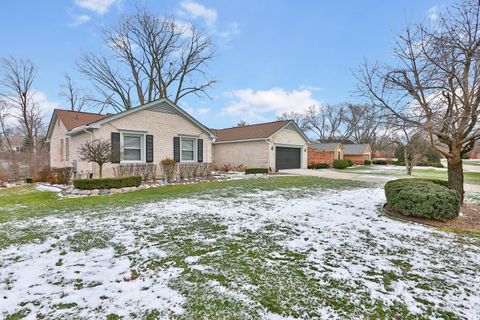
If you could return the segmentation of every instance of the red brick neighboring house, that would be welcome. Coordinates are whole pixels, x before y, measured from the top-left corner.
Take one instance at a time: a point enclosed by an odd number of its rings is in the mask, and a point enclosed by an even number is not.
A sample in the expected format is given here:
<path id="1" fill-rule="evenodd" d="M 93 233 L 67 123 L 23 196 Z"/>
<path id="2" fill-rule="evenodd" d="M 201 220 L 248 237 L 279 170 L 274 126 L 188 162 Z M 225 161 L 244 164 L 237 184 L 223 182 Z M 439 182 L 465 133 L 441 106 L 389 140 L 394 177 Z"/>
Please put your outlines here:
<path id="1" fill-rule="evenodd" d="M 480 146 L 478 142 L 479 141 L 475 142 L 475 145 L 473 149 L 469 154 L 469 159 L 480 159 Z"/>
<path id="2" fill-rule="evenodd" d="M 312 143 L 308 145 L 308 164 L 310 165 L 320 163 L 327 163 L 331 167 L 333 163 L 333 160 L 338 159 L 344 159 L 344 146 L 340 143 Z"/>
<path id="3" fill-rule="evenodd" d="M 371 160 L 372 158 L 372 150 L 369 144 L 345 144 L 344 147 L 345 148 L 344 153 L 344 158 L 352 160 L 354 164 L 364 164 L 365 160 Z"/>

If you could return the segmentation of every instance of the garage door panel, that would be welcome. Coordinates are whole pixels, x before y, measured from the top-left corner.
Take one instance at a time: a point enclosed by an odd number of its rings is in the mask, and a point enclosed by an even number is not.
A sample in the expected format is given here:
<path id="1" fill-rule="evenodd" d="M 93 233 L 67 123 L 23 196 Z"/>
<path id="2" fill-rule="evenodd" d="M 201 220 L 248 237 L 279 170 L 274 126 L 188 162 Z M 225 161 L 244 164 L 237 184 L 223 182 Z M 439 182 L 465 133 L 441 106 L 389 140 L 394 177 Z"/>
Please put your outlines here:
<path id="1" fill-rule="evenodd" d="M 276 170 L 301 168 L 301 148 L 285 147 L 276 147 Z"/>

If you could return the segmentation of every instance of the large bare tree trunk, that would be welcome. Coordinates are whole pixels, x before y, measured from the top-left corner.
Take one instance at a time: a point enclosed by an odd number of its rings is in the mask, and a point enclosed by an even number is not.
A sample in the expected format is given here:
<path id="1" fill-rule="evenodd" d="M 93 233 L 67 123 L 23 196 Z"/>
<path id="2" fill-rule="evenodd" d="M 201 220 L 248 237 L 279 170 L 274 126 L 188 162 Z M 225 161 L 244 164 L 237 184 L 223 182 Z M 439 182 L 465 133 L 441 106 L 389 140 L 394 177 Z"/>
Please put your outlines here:
<path id="1" fill-rule="evenodd" d="M 459 149 L 452 157 L 447 158 L 448 168 L 448 184 L 450 188 L 459 192 L 461 198 L 461 202 L 463 205 L 464 197 L 464 180 L 462 160 Z"/>

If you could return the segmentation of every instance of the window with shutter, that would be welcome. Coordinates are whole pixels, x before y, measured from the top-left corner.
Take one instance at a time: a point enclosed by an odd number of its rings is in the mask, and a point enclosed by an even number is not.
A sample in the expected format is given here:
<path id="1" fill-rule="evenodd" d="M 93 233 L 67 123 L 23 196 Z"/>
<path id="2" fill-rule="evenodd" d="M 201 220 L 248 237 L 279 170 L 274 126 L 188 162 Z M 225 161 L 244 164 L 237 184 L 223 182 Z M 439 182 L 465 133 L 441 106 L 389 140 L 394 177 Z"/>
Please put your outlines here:
<path id="1" fill-rule="evenodd" d="M 154 158 L 153 149 L 153 135 L 146 135 L 146 162 L 149 163 L 153 163 L 153 156 Z"/>
<path id="2" fill-rule="evenodd" d="M 198 139 L 197 142 L 197 154 L 198 162 L 203 162 L 203 139 Z"/>
<path id="3" fill-rule="evenodd" d="M 116 132 L 112 132 L 111 135 L 111 162 L 114 163 L 119 163 L 120 161 L 120 133 Z"/>

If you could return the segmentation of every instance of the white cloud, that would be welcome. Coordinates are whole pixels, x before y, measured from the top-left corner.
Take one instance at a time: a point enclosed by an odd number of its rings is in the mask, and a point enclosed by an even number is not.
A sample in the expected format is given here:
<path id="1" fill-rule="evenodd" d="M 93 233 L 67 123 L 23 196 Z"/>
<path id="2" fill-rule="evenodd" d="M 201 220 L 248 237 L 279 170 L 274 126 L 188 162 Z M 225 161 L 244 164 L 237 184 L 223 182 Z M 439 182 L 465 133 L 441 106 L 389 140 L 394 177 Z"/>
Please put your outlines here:
<path id="1" fill-rule="evenodd" d="M 73 27 L 78 26 L 87 22 L 91 20 L 91 17 L 88 15 L 73 15 L 72 18 L 72 22 L 68 25 Z"/>
<path id="2" fill-rule="evenodd" d="M 213 26 L 217 19 L 217 11 L 214 9 L 205 7 L 205 6 L 197 2 L 195 2 L 190 0 L 179 3 L 183 10 L 181 13 L 188 16 L 193 19 L 201 18 L 204 19 L 207 25 Z"/>
<path id="3" fill-rule="evenodd" d="M 108 12 L 112 6 L 114 4 L 119 2 L 119 0 L 75 0 L 75 4 L 81 8 L 89 10 L 101 15 L 102 15 Z"/>
<path id="4" fill-rule="evenodd" d="M 47 113 L 52 112 L 55 108 L 59 106 L 59 102 L 50 101 L 47 96 L 43 91 L 35 90 L 33 90 L 33 102 L 39 107 L 42 112 Z"/>
<path id="5" fill-rule="evenodd" d="M 41 112 L 44 116 L 44 121 L 48 121 L 54 109 L 58 107 L 61 104 L 58 102 L 50 101 L 47 96 L 43 91 L 36 90 L 32 90 L 32 96 L 31 100 L 33 104 L 39 108 Z M 12 105 L 10 110 L 12 117 L 8 119 L 7 123 L 10 125 L 17 125 L 18 123 L 14 116 L 20 116 L 19 110 L 15 108 L 12 102 L 13 98 L 9 98 L 7 97 L 6 101 Z"/>
<path id="6" fill-rule="evenodd" d="M 254 120 L 264 120 L 275 116 L 279 116 L 283 113 L 292 111 L 299 112 L 305 111 L 309 107 L 313 105 L 321 105 L 321 102 L 315 99 L 312 95 L 312 90 L 302 89 L 289 91 L 282 88 L 275 87 L 268 90 L 261 90 L 245 89 L 228 92 L 227 95 L 232 98 L 232 102 L 222 110 L 222 115 L 230 115 L 241 116 L 245 119 Z"/>
<path id="7" fill-rule="evenodd" d="M 431 8 L 427 11 L 427 17 L 429 21 L 433 23 L 436 22 L 439 17 L 439 8 L 436 6 L 435 6 Z"/>

